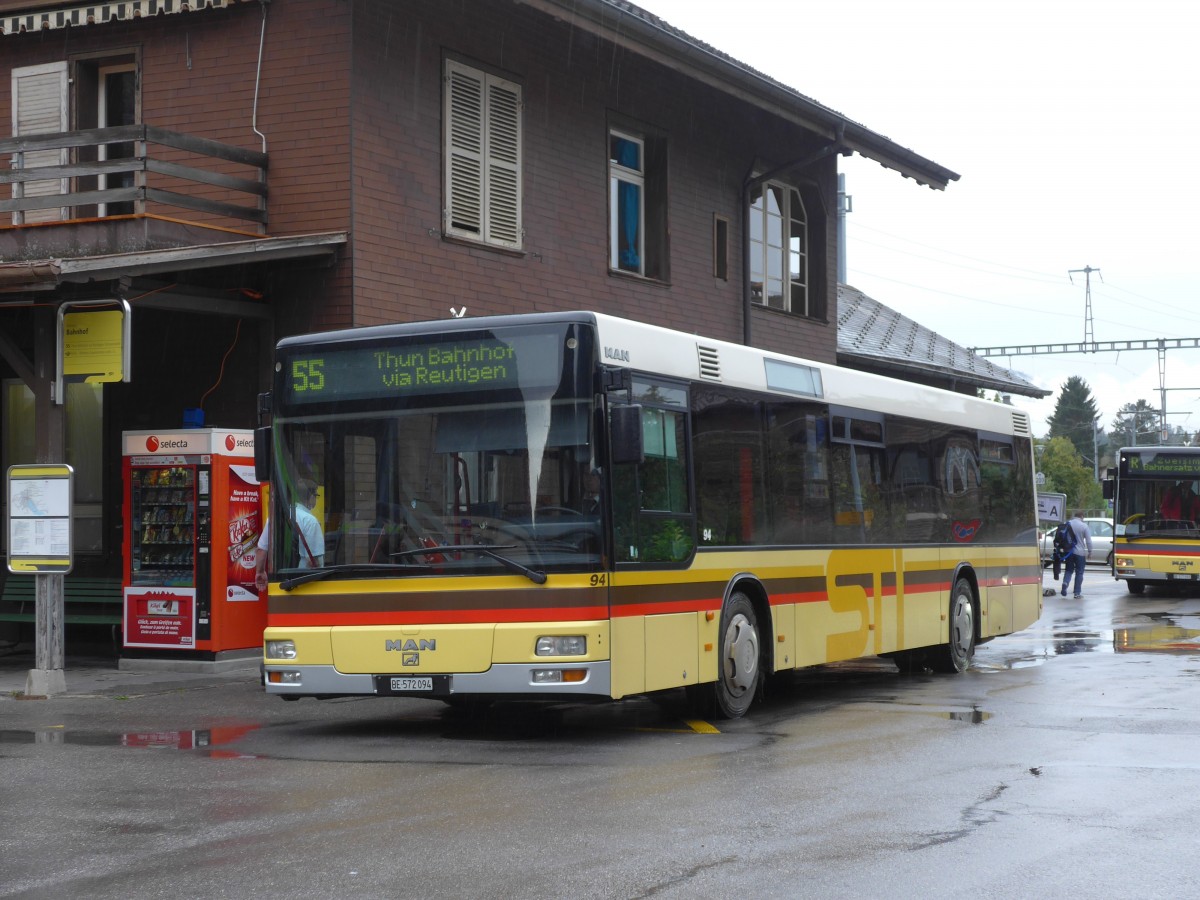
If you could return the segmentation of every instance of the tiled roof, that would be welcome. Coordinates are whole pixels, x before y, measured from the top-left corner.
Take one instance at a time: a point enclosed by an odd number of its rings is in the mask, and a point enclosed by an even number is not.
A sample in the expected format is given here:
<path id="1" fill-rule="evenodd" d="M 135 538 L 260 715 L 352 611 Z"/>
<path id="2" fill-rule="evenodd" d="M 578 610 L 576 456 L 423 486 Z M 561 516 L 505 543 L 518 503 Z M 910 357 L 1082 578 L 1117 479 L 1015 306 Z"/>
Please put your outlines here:
<path id="1" fill-rule="evenodd" d="M 838 285 L 838 309 L 837 350 L 839 363 L 899 376 L 920 374 L 923 380 L 948 379 L 959 387 L 967 386 L 1033 397 L 1045 397 L 1054 392 L 1041 389 L 1012 371 L 998 366 L 888 307 L 848 285 Z"/>

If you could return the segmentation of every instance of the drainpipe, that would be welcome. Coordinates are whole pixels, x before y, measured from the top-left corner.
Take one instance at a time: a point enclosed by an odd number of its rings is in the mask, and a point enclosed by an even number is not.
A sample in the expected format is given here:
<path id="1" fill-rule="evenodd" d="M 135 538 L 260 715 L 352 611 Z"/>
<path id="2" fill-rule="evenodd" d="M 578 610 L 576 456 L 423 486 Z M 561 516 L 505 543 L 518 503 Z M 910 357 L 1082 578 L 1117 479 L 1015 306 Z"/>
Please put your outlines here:
<path id="1" fill-rule="evenodd" d="M 261 147 L 264 155 L 267 151 L 267 141 L 265 135 L 257 128 L 257 115 L 260 81 L 265 39 L 265 31 L 267 20 L 267 5 L 270 0 L 260 0 L 262 12 L 262 23 L 260 33 L 260 42 L 257 62 L 252 113 L 252 130 L 261 138 Z"/>
<path id="2" fill-rule="evenodd" d="M 743 345 L 752 346 L 750 258 L 750 211 L 749 198 L 753 191 L 782 173 L 806 168 L 834 153 L 849 155 L 852 151 L 843 144 L 845 122 L 839 122 L 837 128 L 834 140 L 808 156 L 783 165 L 756 177 L 746 177 L 742 187 L 741 205 L 743 211 L 742 247 Z"/>

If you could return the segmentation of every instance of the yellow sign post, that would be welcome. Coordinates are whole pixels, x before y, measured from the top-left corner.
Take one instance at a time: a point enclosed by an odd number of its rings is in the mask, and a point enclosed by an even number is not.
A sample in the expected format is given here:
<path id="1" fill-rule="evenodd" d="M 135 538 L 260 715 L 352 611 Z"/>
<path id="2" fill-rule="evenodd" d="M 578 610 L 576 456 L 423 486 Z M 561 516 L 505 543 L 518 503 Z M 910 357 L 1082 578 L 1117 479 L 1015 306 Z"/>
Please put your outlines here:
<path id="1" fill-rule="evenodd" d="M 58 368 L 52 398 L 57 405 L 65 402 L 64 382 L 130 382 L 131 338 L 131 306 L 122 298 L 100 300 L 68 301 L 60 305 L 58 310 L 57 353 Z M 98 310 L 93 307 L 119 307 L 118 309 Z M 87 311 L 74 311 L 79 307 L 92 307 Z"/>
<path id="2" fill-rule="evenodd" d="M 124 314 L 120 311 L 71 312 L 64 317 L 62 373 L 69 382 L 73 375 L 87 382 L 120 382 L 124 376 L 123 358 Z"/>

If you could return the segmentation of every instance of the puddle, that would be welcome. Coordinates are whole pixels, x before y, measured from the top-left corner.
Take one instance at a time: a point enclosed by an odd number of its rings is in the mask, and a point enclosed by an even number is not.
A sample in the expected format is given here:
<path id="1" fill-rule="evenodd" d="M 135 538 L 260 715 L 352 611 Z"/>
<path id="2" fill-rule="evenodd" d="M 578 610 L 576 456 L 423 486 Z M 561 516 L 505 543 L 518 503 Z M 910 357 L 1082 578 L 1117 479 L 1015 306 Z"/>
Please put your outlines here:
<path id="1" fill-rule="evenodd" d="M 246 734 L 257 729 L 259 725 L 242 725 L 190 730 L 139 731 L 114 733 L 91 731 L 70 731 L 62 727 L 48 727 L 31 730 L 0 730 L 0 743 L 67 744 L 90 746 L 118 746 L 141 749 L 195 750 L 206 751 L 211 758 L 253 758 L 223 747 L 238 740 Z"/>
<path id="2" fill-rule="evenodd" d="M 1111 648 L 1110 636 L 1109 632 L 1079 631 L 1056 631 L 1053 636 L 1053 648 L 1056 655 L 1066 655 L 1074 653 L 1087 652 L 1107 651 Z"/>
<path id="3" fill-rule="evenodd" d="M 1116 652 L 1129 652 L 1136 651 L 1192 653 L 1200 652 L 1200 628 L 1187 628 L 1173 625 L 1149 624 L 1147 625 L 1134 625 L 1115 628 L 1113 634 L 1113 647 Z"/>
<path id="4" fill-rule="evenodd" d="M 1025 658 L 1010 661 L 1008 664 L 1008 669 L 1019 669 L 1042 665 L 1046 662 L 1045 658 Z"/>
<path id="5" fill-rule="evenodd" d="M 973 724 L 980 724 L 991 718 L 993 714 L 976 709 L 968 711 L 954 711 L 942 713 L 944 717 L 953 721 L 958 721 L 967 722 Z"/>

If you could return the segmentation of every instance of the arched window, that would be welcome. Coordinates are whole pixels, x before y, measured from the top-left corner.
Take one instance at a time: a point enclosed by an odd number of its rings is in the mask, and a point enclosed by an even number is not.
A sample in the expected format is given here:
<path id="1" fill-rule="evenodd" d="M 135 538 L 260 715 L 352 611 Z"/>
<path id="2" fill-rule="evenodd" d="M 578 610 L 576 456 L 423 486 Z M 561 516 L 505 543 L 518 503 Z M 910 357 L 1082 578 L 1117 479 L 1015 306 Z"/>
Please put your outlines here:
<path id="1" fill-rule="evenodd" d="M 809 317 L 821 317 L 823 310 L 812 284 L 809 214 L 800 189 L 777 182 L 768 182 L 754 189 L 750 197 L 749 231 L 750 235 L 750 269 L 752 301 L 765 306 Z"/>

